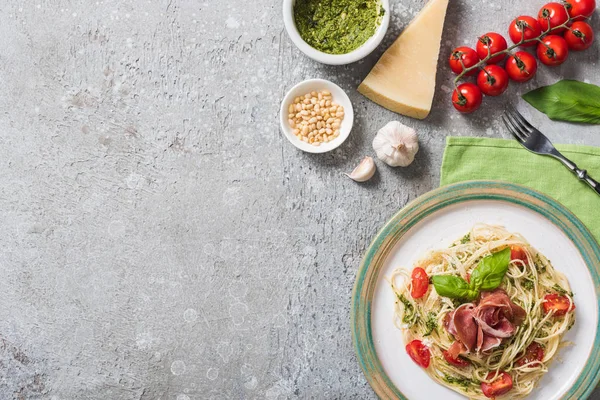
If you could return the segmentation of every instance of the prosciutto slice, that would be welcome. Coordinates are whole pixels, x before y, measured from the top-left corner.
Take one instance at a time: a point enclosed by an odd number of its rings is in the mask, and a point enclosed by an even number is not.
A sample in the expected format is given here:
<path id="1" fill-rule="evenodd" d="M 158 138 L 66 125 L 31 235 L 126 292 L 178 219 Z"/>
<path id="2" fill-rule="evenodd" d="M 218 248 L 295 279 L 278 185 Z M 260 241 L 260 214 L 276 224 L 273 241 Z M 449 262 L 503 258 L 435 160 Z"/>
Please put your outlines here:
<path id="1" fill-rule="evenodd" d="M 497 289 L 491 292 L 483 292 L 475 314 L 475 319 L 485 334 L 499 338 L 507 338 L 514 335 L 517 326 L 521 324 L 526 315 L 525 310 L 512 302 L 504 290 Z"/>
<path id="2" fill-rule="evenodd" d="M 449 315 L 447 330 L 460 342 L 464 345 L 468 351 L 474 351 L 477 345 L 478 333 L 478 327 L 475 321 L 474 315 L 475 305 L 472 303 L 465 303 L 460 306 Z"/>
<path id="3" fill-rule="evenodd" d="M 466 352 L 484 352 L 499 346 L 503 339 L 513 336 L 518 326 L 522 323 L 526 316 L 525 310 L 512 302 L 504 290 L 497 289 L 490 292 L 483 292 L 478 304 L 472 303 L 463 304 L 453 311 L 447 314 L 444 320 L 444 325 L 446 329 L 456 340 L 447 351 L 454 357 Z"/>

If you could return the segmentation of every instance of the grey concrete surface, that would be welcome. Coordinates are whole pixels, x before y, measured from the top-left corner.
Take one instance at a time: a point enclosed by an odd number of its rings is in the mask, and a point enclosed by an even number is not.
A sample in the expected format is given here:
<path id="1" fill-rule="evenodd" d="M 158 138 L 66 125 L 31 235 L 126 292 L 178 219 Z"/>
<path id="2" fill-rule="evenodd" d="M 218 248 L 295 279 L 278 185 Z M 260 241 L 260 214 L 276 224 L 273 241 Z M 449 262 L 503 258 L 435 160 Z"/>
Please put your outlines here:
<path id="1" fill-rule="evenodd" d="M 508 137 L 498 119 L 503 105 L 519 93 L 566 76 L 600 84 L 598 43 L 585 53 L 574 54 L 564 67 L 542 68 L 536 79 L 523 86 L 513 85 L 507 95 L 487 101 L 475 116 L 459 116 L 450 106 L 451 73 L 441 61 L 432 116 L 422 122 L 395 115 L 366 100 L 354 89 L 385 49 L 422 6 L 423 0 L 393 0 L 391 27 L 380 49 L 360 63 L 332 68 L 310 61 L 295 48 L 283 30 L 280 1 L 153 0 L 149 1 L 3 0 L 0 6 L 0 267 L 0 399 L 366 399 L 375 397 L 359 368 L 352 348 L 349 323 L 350 295 L 362 253 L 380 226 L 408 201 L 438 186 L 440 164 L 446 135 Z M 330 78 L 348 91 L 356 111 L 355 128 L 346 144 L 331 154 L 311 155 L 298 152 L 279 134 L 278 105 L 286 90 L 299 81 L 314 77 Z M 452 0 L 443 39 L 443 59 L 456 45 L 473 44 L 477 35 L 493 30 L 504 32 L 510 19 L 520 13 L 535 14 L 543 2 Z M 378 162 L 379 172 L 370 183 L 358 185 L 343 176 L 365 155 L 374 155 L 370 145 L 375 131 L 393 118 L 418 129 L 422 148 L 409 168 L 391 169 Z M 523 106 L 524 112 L 556 142 L 600 145 L 599 128 L 552 123 L 542 115 Z"/>

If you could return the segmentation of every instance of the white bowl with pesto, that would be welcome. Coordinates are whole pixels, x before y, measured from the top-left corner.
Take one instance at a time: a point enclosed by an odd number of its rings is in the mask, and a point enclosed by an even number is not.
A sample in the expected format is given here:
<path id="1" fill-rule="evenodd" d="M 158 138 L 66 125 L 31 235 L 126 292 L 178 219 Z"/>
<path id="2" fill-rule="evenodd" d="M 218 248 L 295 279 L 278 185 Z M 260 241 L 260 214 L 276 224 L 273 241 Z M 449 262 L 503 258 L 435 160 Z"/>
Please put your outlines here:
<path id="1" fill-rule="evenodd" d="M 283 14 L 284 24 L 288 34 L 294 44 L 306 55 L 312 59 L 321 63 L 331 65 L 342 65 L 352 63 L 362 59 L 371 53 L 381 42 L 389 26 L 390 12 L 389 0 L 379 0 L 380 7 L 385 11 L 374 34 L 359 47 L 349 53 L 343 54 L 331 54 L 323 52 L 313 47 L 303 40 L 296 26 L 294 15 L 294 6 L 297 1 L 304 1 L 302 0 L 283 0 Z"/>
<path id="2" fill-rule="evenodd" d="M 354 117 L 352 103 L 344 90 L 334 83 L 330 81 L 322 79 L 308 79 L 297 84 L 288 91 L 281 104 L 280 111 L 280 122 L 281 130 L 286 138 L 296 147 L 303 151 L 311 153 L 323 153 L 331 151 L 342 145 L 348 137 L 352 129 Z M 288 122 L 288 109 L 296 97 L 300 97 L 306 94 L 314 91 L 318 92 L 324 90 L 329 91 L 332 96 L 332 100 L 344 108 L 344 116 L 341 123 L 339 136 L 328 142 L 321 143 L 319 146 L 315 146 L 300 139 L 293 133 L 293 129 Z"/>

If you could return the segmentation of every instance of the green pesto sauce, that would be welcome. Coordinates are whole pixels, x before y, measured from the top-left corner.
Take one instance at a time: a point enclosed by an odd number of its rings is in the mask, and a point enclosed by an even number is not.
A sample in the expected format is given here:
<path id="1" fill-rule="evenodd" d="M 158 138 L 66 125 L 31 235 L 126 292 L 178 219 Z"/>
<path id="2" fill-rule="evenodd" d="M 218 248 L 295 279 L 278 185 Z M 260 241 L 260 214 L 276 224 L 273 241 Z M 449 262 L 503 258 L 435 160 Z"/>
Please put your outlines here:
<path id="1" fill-rule="evenodd" d="M 331 54 L 346 54 L 356 49 L 366 42 L 377 30 L 385 11 L 378 0 L 296 0 L 294 8 L 294 20 L 300 35 L 304 41 L 314 48 L 323 52 Z"/>

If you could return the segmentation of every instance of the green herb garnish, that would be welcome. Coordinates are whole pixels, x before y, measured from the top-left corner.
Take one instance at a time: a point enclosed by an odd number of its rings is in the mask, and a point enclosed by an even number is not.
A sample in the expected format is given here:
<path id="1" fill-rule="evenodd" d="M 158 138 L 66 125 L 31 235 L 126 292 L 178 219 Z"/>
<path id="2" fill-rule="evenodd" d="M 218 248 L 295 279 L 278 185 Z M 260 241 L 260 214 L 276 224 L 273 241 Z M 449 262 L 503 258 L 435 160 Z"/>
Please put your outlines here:
<path id="1" fill-rule="evenodd" d="M 533 290 L 534 288 L 534 283 L 532 281 L 526 280 L 525 280 L 522 285 L 525 289 L 529 290 Z"/>
<path id="2" fill-rule="evenodd" d="M 546 268 L 545 263 L 543 263 L 541 259 L 539 254 L 536 254 L 535 265 L 536 268 L 538 272 L 543 273 L 545 273 L 546 272 Z"/>
<path id="3" fill-rule="evenodd" d="M 468 233 L 462 238 L 460 242 L 462 243 L 460 244 L 465 244 L 471 241 L 470 232 Z"/>
<path id="4" fill-rule="evenodd" d="M 432 332 L 438 328 L 436 327 L 438 327 L 436 314 L 432 312 L 429 312 L 427 318 L 426 322 L 425 322 L 427 330 L 424 334 L 423 337 L 431 335 Z"/>
<path id="5" fill-rule="evenodd" d="M 474 380 L 472 380 L 467 378 L 461 377 L 457 377 L 445 374 L 443 380 L 450 384 L 458 385 L 463 387 L 465 388 L 478 383 Z"/>
<path id="6" fill-rule="evenodd" d="M 510 247 L 503 250 L 483 258 L 472 272 L 470 279 L 470 283 L 460 277 L 452 275 L 437 275 L 432 277 L 432 281 L 434 285 L 436 292 L 441 296 L 458 299 L 475 300 L 479 295 L 480 291 L 488 291 L 497 288 L 501 283 L 507 271 L 510 260 Z"/>
<path id="7" fill-rule="evenodd" d="M 406 324 L 413 324 L 417 321 L 417 317 L 413 304 L 408 300 L 407 300 L 403 294 L 400 294 L 396 296 L 398 297 L 398 298 L 402 303 L 404 307 L 404 315 L 402 321 Z"/>
<path id="8" fill-rule="evenodd" d="M 573 297 L 573 293 L 571 292 L 569 292 L 564 289 L 559 285 L 558 284 L 554 284 L 552 287 L 552 289 L 556 291 L 558 294 L 563 295 L 563 296 L 568 294 L 569 296 Z"/>

